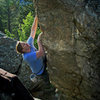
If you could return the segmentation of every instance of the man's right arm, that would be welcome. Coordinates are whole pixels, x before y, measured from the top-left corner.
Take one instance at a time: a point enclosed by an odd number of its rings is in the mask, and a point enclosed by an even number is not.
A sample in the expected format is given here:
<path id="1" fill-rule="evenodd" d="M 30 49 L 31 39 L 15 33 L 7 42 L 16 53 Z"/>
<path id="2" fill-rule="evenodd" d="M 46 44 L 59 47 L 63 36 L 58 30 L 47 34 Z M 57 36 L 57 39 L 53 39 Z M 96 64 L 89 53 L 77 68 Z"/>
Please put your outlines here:
<path id="1" fill-rule="evenodd" d="M 34 20 L 31 30 L 31 34 L 30 34 L 33 39 L 35 38 L 37 27 L 38 23 L 38 19 L 37 14 L 34 19 Z"/>

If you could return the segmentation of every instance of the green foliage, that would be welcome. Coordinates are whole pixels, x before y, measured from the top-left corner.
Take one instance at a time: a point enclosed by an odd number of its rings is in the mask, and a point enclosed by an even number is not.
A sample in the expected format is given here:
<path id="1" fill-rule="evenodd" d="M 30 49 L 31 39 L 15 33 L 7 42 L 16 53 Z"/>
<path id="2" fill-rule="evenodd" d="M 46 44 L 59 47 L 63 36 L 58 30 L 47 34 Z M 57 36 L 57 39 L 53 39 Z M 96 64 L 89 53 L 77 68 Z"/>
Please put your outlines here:
<path id="1" fill-rule="evenodd" d="M 34 6 L 33 8 L 33 3 L 29 5 L 20 5 L 19 10 L 19 14 L 20 14 L 19 18 L 19 22 L 22 23 L 22 19 L 25 19 L 25 15 L 26 17 L 27 15 L 31 10 L 32 15 L 35 15 Z M 27 2 L 30 1 L 28 2 L 33 2 L 33 0 L 23 0 Z"/>
<path id="2" fill-rule="evenodd" d="M 0 0 L 0 31 L 5 32 L 5 33 L 8 37 L 23 41 L 26 41 L 28 38 L 30 34 L 31 29 L 34 18 L 33 16 L 35 15 L 34 6 L 33 8 L 33 3 L 32 3 L 28 5 L 24 5 L 20 4 L 20 0 Z M 35 46 L 38 47 L 37 44 L 37 39 L 39 32 L 40 34 L 40 30 L 38 27 L 36 34 L 36 36 L 34 42 Z M 23 1 L 29 2 L 33 2 L 33 0 L 25 0 Z"/>
<path id="3" fill-rule="evenodd" d="M 11 33 L 6 29 L 5 28 L 5 33 L 7 37 L 9 37 L 13 39 L 15 38 L 15 35 Z"/>
<path id="4" fill-rule="evenodd" d="M 20 42 L 21 41 L 26 41 L 30 35 L 31 29 L 34 19 L 31 12 L 29 12 L 27 16 L 26 16 L 24 20 L 23 18 L 23 24 L 20 24 L 19 27 L 18 32 Z M 37 49 L 38 46 L 37 45 L 37 38 L 40 32 L 41 32 L 38 26 L 37 30 L 36 35 L 34 42 L 34 43 Z"/>
<path id="5" fill-rule="evenodd" d="M 24 18 L 25 20 L 25 16 L 30 12 L 32 12 L 32 15 L 36 15 L 33 13 L 35 12 L 33 7 L 33 3 L 26 5 L 22 5 L 20 4 L 20 0 L 0 0 L 0 31 L 5 32 L 5 29 L 9 30 L 9 32 L 15 34 L 17 40 L 18 39 L 19 39 L 18 35 L 19 23 L 20 25 L 23 21 Z M 29 1 L 29 2 L 33 2 L 33 0 L 26 0 L 26 2 Z"/>
<path id="6" fill-rule="evenodd" d="M 23 19 L 23 24 L 20 24 L 19 27 L 18 31 L 19 39 L 20 41 L 24 41 L 27 40 L 28 36 L 29 38 L 31 28 L 33 21 L 34 20 L 32 14 L 31 16 L 31 12 L 29 12 L 29 14 L 25 17 L 27 18 Z"/>
<path id="7" fill-rule="evenodd" d="M 35 38 L 34 43 L 35 47 L 38 48 L 37 41 L 38 36 L 41 32 L 40 28 L 38 27 L 37 29 Z"/>

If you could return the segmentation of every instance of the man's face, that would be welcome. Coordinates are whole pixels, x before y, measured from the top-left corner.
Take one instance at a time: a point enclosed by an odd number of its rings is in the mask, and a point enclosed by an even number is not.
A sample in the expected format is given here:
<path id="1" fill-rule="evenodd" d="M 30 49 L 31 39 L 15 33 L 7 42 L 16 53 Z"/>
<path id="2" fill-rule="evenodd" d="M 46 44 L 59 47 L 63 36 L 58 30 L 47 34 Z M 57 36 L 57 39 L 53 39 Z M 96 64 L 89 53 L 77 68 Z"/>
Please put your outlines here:
<path id="1" fill-rule="evenodd" d="M 26 43 L 21 43 L 22 49 L 23 47 L 22 51 L 26 53 L 29 52 L 30 52 L 30 45 Z"/>

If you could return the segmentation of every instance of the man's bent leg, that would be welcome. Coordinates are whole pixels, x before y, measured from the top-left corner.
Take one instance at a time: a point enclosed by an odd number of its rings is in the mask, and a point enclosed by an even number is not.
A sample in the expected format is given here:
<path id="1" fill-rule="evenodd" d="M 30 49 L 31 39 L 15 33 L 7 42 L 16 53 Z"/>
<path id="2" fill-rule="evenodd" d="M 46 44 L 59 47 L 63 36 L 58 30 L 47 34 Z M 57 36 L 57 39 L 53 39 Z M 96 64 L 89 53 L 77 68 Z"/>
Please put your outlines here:
<path id="1" fill-rule="evenodd" d="M 34 83 L 34 86 L 31 92 L 32 92 L 33 96 L 35 96 L 39 98 L 40 97 L 41 98 L 42 97 L 42 100 L 46 100 L 46 99 L 49 100 L 50 97 L 51 97 L 52 94 L 54 95 L 55 94 L 55 88 L 52 86 L 52 84 L 50 83 L 50 81 L 49 81 L 49 76 L 47 70 L 44 71 L 44 73 L 42 75 L 39 76 L 36 76 L 37 79 L 38 81 L 36 83 Z M 49 96 L 50 96 L 50 97 Z M 45 99 L 44 98 L 45 98 Z M 52 99 L 53 100 L 53 99 Z"/>

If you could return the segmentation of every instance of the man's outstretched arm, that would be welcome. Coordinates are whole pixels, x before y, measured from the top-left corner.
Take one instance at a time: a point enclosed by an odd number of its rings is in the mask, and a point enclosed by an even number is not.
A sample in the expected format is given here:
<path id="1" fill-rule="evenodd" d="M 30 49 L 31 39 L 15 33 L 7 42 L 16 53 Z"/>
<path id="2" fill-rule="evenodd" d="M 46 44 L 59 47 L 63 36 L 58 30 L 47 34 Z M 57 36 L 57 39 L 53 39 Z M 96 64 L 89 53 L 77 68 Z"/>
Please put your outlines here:
<path id="1" fill-rule="evenodd" d="M 43 36 L 43 33 L 40 33 L 38 37 L 37 44 L 38 42 L 38 51 L 36 53 L 37 58 L 39 58 L 43 56 L 44 56 L 45 53 L 44 52 L 43 46 L 40 40 L 42 34 Z"/>
<path id="2" fill-rule="evenodd" d="M 38 23 L 38 19 L 37 15 L 36 15 L 31 29 L 31 34 L 30 34 L 34 40 L 36 33 Z"/>

